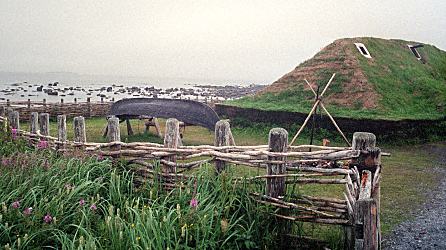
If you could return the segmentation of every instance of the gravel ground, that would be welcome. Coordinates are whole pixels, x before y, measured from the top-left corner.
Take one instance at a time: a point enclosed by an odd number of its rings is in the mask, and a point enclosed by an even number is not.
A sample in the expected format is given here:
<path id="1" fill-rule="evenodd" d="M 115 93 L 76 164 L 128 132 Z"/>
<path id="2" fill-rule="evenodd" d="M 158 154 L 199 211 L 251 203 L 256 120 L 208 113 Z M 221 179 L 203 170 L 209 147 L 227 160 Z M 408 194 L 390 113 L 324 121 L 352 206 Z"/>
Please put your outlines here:
<path id="1" fill-rule="evenodd" d="M 426 150 L 432 154 L 438 156 L 437 165 L 434 169 L 434 171 L 443 177 L 438 187 L 431 194 L 430 198 L 416 214 L 414 220 L 404 222 L 395 228 L 393 232 L 387 237 L 383 243 L 383 249 L 446 249 L 446 143 L 442 144 L 439 144 L 426 146 Z"/>

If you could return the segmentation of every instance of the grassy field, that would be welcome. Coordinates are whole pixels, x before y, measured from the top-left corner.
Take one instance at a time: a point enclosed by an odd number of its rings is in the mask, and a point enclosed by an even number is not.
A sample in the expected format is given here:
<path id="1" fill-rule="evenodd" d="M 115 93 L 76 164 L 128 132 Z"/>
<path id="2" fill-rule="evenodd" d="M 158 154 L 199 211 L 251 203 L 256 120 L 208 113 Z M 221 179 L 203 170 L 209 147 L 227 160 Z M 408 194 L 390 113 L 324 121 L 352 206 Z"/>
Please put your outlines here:
<path id="1" fill-rule="evenodd" d="M 210 174 L 213 167 L 205 167 L 196 174 L 205 176 L 204 181 L 197 184 L 198 192 L 190 189 L 184 193 L 166 194 L 157 189 L 156 185 L 137 188 L 132 186 L 132 176 L 128 169 L 118 166 L 112 167 L 109 161 L 99 161 L 95 159 L 80 159 L 60 158 L 49 152 L 36 152 L 23 147 L 2 142 L 0 158 L 12 160 L 10 168 L 1 169 L 0 200 L 9 212 L 0 214 L 0 224 L 3 231 L 0 235 L 0 243 L 17 248 L 20 238 L 22 246 L 35 246 L 40 240 L 45 244 L 55 244 L 69 248 L 81 246 L 86 249 L 110 247 L 116 245 L 126 249 L 139 247 L 151 249 L 165 248 L 211 248 L 218 245 L 230 248 L 258 248 L 271 247 L 268 242 L 275 242 L 279 230 L 265 208 L 252 204 L 246 196 L 250 190 L 227 185 L 232 175 L 259 175 L 261 170 L 248 168 L 235 168 L 230 170 L 227 177 L 214 179 Z M 411 218 L 413 209 L 422 204 L 429 189 L 436 185 L 438 177 L 430 171 L 435 165 L 435 161 L 423 145 L 398 146 L 382 144 L 377 145 L 393 156 L 383 158 L 382 199 L 382 226 L 384 234 L 389 233 L 398 223 Z M 306 223 L 293 226 L 293 233 L 325 239 L 333 249 L 342 248 L 342 231 L 340 227 L 324 226 L 313 226 Z M 232 128 L 236 143 L 240 145 L 251 145 L 266 144 L 269 127 L 263 126 Z M 213 144 L 213 132 L 199 127 L 187 127 L 184 136 L 184 144 Z M 305 185 L 294 187 L 299 193 L 341 198 L 342 190 L 340 186 Z M 143 122 L 134 120 L 132 124 L 135 135 L 129 137 L 125 133 L 125 123 L 121 124 L 122 141 L 140 141 L 163 142 L 152 133 L 144 134 Z M 94 118 L 86 120 L 87 140 L 93 142 L 105 141 L 102 134 L 106 123 L 105 119 Z M 31 206 L 36 213 L 32 220 L 19 211 L 11 213 L 9 205 L 20 199 L 20 209 Z M 195 196 L 200 202 L 200 211 L 192 209 L 189 203 Z M 47 212 L 55 219 L 54 224 L 41 223 Z M 87 201 L 88 206 L 83 208 L 78 207 L 81 198 Z M 70 139 L 72 139 L 72 120 L 67 123 Z M 222 189 L 230 189 L 234 195 L 223 195 Z M 308 136 L 299 139 L 298 144 L 308 143 Z M 330 138 L 334 145 L 343 145 L 337 138 Z M 67 190 L 66 183 L 80 188 L 75 190 Z M 55 134 L 56 124 L 52 121 L 50 134 Z M 98 212 L 89 209 L 93 204 L 98 208 Z M 317 137 L 314 144 L 320 144 L 321 137 Z M 122 212 L 121 217 L 116 219 L 118 209 Z M 28 124 L 24 123 L 21 128 L 27 128 Z M 165 121 L 161 120 L 163 131 Z M 52 235 L 47 240 L 45 235 Z"/>

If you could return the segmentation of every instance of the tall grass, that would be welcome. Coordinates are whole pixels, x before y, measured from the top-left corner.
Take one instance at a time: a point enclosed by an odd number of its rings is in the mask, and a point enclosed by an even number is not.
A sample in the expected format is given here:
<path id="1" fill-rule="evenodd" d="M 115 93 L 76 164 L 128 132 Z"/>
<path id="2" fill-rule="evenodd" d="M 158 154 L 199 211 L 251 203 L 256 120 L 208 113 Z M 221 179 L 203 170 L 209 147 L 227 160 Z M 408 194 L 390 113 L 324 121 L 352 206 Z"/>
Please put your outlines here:
<path id="1" fill-rule="evenodd" d="M 268 213 L 270 208 L 260 207 L 249 198 L 249 188 L 242 185 L 234 185 L 231 171 L 215 177 L 212 167 L 203 167 L 197 174 L 197 181 L 185 184 L 185 189 L 168 192 L 159 189 L 157 184 L 147 183 L 138 187 L 134 185 L 134 177 L 132 169 L 122 164 L 88 157 L 64 157 L 47 150 L 37 150 L 27 147 L 23 141 L 8 143 L 2 140 L 0 144 L 1 159 L 0 174 L 0 244 L 6 248 L 19 249 L 28 249 L 44 247 L 62 249 L 210 249 L 218 248 L 235 249 L 265 248 L 277 238 L 277 223 Z M 194 199 L 198 202 L 197 206 L 190 202 Z"/>

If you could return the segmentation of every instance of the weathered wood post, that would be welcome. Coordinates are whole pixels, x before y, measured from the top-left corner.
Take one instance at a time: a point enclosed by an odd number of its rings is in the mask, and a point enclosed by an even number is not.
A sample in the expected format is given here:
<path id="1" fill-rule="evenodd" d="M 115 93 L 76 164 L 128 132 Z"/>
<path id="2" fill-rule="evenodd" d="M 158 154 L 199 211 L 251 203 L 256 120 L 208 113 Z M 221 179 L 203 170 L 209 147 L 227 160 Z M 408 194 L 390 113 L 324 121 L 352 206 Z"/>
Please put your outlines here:
<path id="1" fill-rule="evenodd" d="M 215 131 L 214 146 L 221 147 L 228 146 L 232 145 L 230 143 L 230 139 L 232 135 L 229 122 L 226 120 L 221 120 L 216 123 L 215 127 Z M 215 167 L 217 175 L 218 174 L 222 172 L 226 168 L 226 164 L 225 162 L 220 160 L 216 160 L 215 163 Z M 228 150 L 224 150 L 221 152 L 228 152 Z"/>
<path id="2" fill-rule="evenodd" d="M 356 203 L 356 220 L 355 224 L 356 230 L 355 237 L 356 235 L 355 249 L 363 249 L 367 250 L 372 249 L 379 249 L 378 232 L 377 227 L 378 213 L 376 204 L 375 200 L 371 198 L 372 190 L 372 173 L 365 169 L 362 173 L 359 198 Z"/>
<path id="3" fill-rule="evenodd" d="M 366 181 L 366 185 L 368 186 L 370 181 L 370 187 L 366 195 L 362 194 L 361 193 L 366 192 L 361 189 L 360 198 L 357 200 L 356 213 L 364 213 L 367 215 L 371 216 L 371 220 L 366 222 L 356 221 L 355 224 L 364 225 L 364 232 L 362 236 L 359 231 L 359 235 L 356 235 L 356 249 L 359 245 L 363 244 L 363 248 L 360 249 L 381 249 L 381 238 L 380 215 L 380 185 L 379 181 L 381 173 L 381 152 L 380 148 L 376 147 L 376 137 L 373 133 L 357 132 L 353 134 L 352 149 L 362 151 L 357 159 L 353 159 L 350 165 L 352 167 L 356 166 L 362 175 L 360 180 L 356 180 L 361 182 Z M 361 243 L 361 239 L 358 244 L 358 237 L 362 237 L 365 242 Z M 365 212 L 358 211 L 365 209 L 372 209 L 372 210 Z M 376 223 L 372 226 L 366 223 Z M 365 226 L 371 227 L 371 229 L 365 229 Z M 356 220 L 360 220 L 360 218 L 356 216 Z M 373 201 L 368 201 L 369 199 Z"/>
<path id="4" fill-rule="evenodd" d="M 10 121 L 11 117 L 10 117 L 13 111 L 14 113 L 14 110 L 10 107 L 8 107 L 7 109 L 6 107 L 5 116 L 6 120 L 7 118 L 5 125 L 5 129 L 8 130 L 10 129 L 11 125 L 11 119 Z"/>
<path id="5" fill-rule="evenodd" d="M 165 134 L 164 141 L 164 147 L 176 149 L 179 144 L 180 139 L 181 141 L 179 130 L 179 122 L 178 120 L 173 118 L 169 118 L 166 122 Z M 170 166 L 166 164 L 164 165 L 163 166 L 163 172 L 168 173 L 176 173 L 176 166 Z M 165 158 L 164 159 L 175 163 L 176 161 L 176 155 L 172 155 Z"/>
<path id="6" fill-rule="evenodd" d="M 46 107 L 46 99 L 43 99 L 43 106 Z"/>
<path id="7" fill-rule="evenodd" d="M 121 142 L 120 133 L 119 118 L 114 116 L 113 116 L 109 118 L 108 119 L 107 132 L 107 136 L 108 142 Z M 120 145 L 114 145 L 110 146 L 110 151 L 120 151 L 121 147 Z M 119 158 L 119 154 L 115 155 L 114 154 L 113 158 Z"/>
<path id="8" fill-rule="evenodd" d="M 74 124 L 74 142 L 76 142 L 82 144 L 86 142 L 86 141 L 85 120 L 83 116 L 77 116 L 79 117 L 75 117 L 73 122 Z M 82 145 L 78 147 L 80 148 L 84 148 Z"/>
<path id="9" fill-rule="evenodd" d="M 0 106 L 0 117 L 7 118 L 5 114 L 6 112 L 6 108 L 4 106 Z M 5 129 L 7 125 L 6 122 L 7 124 L 7 120 L 5 121 L 3 121 L 3 123 L 1 127 L 0 126 L 0 131 L 5 131 Z"/>
<path id="10" fill-rule="evenodd" d="M 281 128 L 272 128 L 269 133 L 269 152 L 287 152 L 288 144 L 288 133 L 285 129 Z M 276 178 L 267 178 L 266 183 L 266 195 L 276 198 L 285 194 L 286 190 L 285 177 L 278 177 Z M 267 170 L 267 175 L 275 175 L 286 174 L 286 165 L 282 163 L 280 164 L 276 164 L 268 163 Z M 286 157 L 280 156 L 268 156 L 268 161 L 282 161 L 286 160 Z"/>
<path id="11" fill-rule="evenodd" d="M 163 138 L 163 136 L 160 125 L 159 126 L 159 122 L 157 118 L 158 117 L 153 117 L 153 119 L 152 119 L 154 123 L 155 128 L 157 135 L 161 138 Z"/>
<path id="12" fill-rule="evenodd" d="M 87 118 L 91 117 L 91 98 L 89 97 L 87 97 L 87 104 L 86 117 L 89 117 Z"/>
<path id="13" fill-rule="evenodd" d="M 43 113 L 39 114 L 39 120 L 38 118 L 40 134 L 45 136 L 49 136 L 50 135 L 49 120 L 49 114 L 47 113 Z"/>
<path id="14" fill-rule="evenodd" d="M 27 108 L 30 109 L 31 107 L 31 101 L 29 98 L 27 101 Z"/>
<path id="15" fill-rule="evenodd" d="M 134 134 L 133 130 L 131 126 L 130 119 L 128 118 L 126 118 L 126 124 L 127 130 L 127 134 L 130 136 Z"/>
<path id="16" fill-rule="evenodd" d="M 11 129 L 15 129 L 19 130 L 20 129 L 19 118 L 19 112 L 17 111 L 13 111 L 9 114 L 9 118 L 10 124 Z"/>
<path id="17" fill-rule="evenodd" d="M 37 134 L 37 132 L 39 129 L 39 114 L 36 112 L 31 112 L 30 119 L 30 133 L 35 134 Z"/>
<path id="18" fill-rule="evenodd" d="M 2 106 L 0 106 L 0 115 L 1 117 L 5 117 L 6 109 L 6 107 Z"/>
<path id="19" fill-rule="evenodd" d="M 56 145 L 56 148 L 59 149 L 64 149 L 65 147 L 65 143 L 67 139 L 66 119 L 66 116 L 64 115 L 59 115 L 57 116 L 58 132 L 58 141 L 63 144 L 60 144 Z"/>

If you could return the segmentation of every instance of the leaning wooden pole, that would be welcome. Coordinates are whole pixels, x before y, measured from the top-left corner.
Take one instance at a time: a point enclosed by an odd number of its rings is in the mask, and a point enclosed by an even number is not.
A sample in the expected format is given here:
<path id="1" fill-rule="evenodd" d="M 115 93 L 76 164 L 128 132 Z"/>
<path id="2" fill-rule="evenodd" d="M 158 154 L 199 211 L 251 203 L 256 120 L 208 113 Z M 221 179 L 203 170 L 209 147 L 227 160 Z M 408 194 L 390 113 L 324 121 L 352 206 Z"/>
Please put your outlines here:
<path id="1" fill-rule="evenodd" d="M 349 141 L 342 131 L 339 127 L 334 119 L 325 107 L 321 101 L 320 104 L 320 105 L 324 111 L 330 119 L 333 124 L 337 130 L 341 135 L 346 142 L 348 146 L 352 146 L 351 145 Z"/>
<path id="2" fill-rule="evenodd" d="M 310 112 L 306 118 L 304 122 L 301 126 L 300 128 L 289 144 L 290 146 L 293 145 L 293 144 L 305 127 L 307 123 L 311 117 L 313 113 L 316 109 L 320 102 L 320 100 L 317 100 L 314 104 Z"/>

